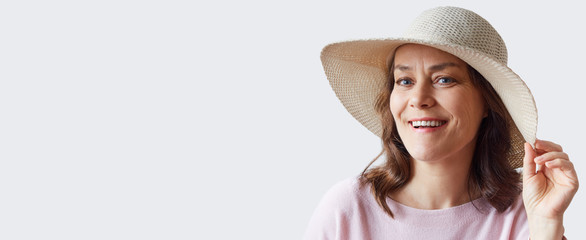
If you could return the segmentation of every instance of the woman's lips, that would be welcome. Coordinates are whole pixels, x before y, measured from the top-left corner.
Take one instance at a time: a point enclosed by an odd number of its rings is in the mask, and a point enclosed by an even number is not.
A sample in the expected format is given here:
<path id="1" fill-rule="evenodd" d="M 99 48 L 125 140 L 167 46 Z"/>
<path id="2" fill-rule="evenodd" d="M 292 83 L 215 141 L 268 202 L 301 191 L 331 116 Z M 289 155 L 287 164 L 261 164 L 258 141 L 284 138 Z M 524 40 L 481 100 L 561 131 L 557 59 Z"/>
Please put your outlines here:
<path id="1" fill-rule="evenodd" d="M 409 123 L 415 128 L 422 128 L 431 127 L 431 128 L 435 127 L 439 127 L 445 124 L 448 121 L 438 120 L 428 120 L 424 121 L 410 121 Z"/>
<path id="2" fill-rule="evenodd" d="M 446 125 L 447 121 L 438 119 L 416 119 L 409 121 L 410 126 L 411 125 L 412 129 L 416 131 L 417 132 L 431 132 L 439 129 Z"/>

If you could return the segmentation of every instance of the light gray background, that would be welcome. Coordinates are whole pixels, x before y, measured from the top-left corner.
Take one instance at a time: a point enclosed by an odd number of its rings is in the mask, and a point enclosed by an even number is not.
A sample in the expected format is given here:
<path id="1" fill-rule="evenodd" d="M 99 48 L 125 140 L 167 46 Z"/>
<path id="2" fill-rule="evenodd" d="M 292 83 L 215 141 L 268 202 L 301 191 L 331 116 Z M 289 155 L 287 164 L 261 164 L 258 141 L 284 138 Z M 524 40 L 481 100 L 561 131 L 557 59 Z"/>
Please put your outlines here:
<path id="1" fill-rule="evenodd" d="M 510 67 L 525 79 L 534 94 L 539 111 L 538 137 L 563 144 L 584 183 L 586 171 L 584 147 L 584 105 L 585 8 L 575 1 L 550 1 L 546 4 L 535 1 L 273 1 L 151 1 L 102 1 L 2 1 L 0 10 L 0 239 L 300 239 L 312 213 L 325 191 L 336 182 L 357 175 L 380 150 L 379 140 L 351 117 L 337 100 L 322 72 L 319 54 L 325 44 L 344 40 L 398 36 L 422 10 L 441 5 L 454 5 L 468 8 L 487 18 L 501 34 L 508 46 Z M 566 235 L 571 239 L 585 238 L 584 220 L 586 197 L 581 188 L 565 216 Z"/>

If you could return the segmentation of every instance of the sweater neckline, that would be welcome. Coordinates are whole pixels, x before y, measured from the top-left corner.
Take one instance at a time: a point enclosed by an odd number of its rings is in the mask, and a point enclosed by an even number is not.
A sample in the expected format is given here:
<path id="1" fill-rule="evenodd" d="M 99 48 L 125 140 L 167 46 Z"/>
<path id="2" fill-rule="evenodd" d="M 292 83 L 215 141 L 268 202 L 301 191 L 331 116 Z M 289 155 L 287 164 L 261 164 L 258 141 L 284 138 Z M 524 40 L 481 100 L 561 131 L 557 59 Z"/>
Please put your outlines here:
<path id="1" fill-rule="evenodd" d="M 417 209 L 400 203 L 390 198 L 387 198 L 387 203 L 394 215 L 394 219 L 388 218 L 392 221 L 397 219 L 400 224 L 412 225 L 421 228 L 449 228 L 464 224 L 479 219 L 491 209 L 487 207 L 491 205 L 483 198 L 476 199 L 467 203 L 448 208 L 431 210 L 427 209 Z"/>

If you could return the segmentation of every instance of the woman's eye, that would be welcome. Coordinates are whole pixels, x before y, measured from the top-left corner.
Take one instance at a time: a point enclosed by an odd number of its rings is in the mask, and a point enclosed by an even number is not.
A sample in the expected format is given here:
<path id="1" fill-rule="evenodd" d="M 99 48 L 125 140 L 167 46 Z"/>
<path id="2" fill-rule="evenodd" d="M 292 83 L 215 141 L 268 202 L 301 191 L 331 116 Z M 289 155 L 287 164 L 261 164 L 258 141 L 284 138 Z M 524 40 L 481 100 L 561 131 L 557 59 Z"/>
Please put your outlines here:
<path id="1" fill-rule="evenodd" d="M 450 84 L 455 82 L 455 80 L 450 78 L 442 78 L 444 77 L 440 78 L 437 81 L 437 83 L 442 84 Z"/>
<path id="2" fill-rule="evenodd" d="M 413 82 L 411 80 L 407 79 L 400 79 L 395 82 L 397 83 L 395 84 L 404 86 L 408 85 L 411 85 Z"/>

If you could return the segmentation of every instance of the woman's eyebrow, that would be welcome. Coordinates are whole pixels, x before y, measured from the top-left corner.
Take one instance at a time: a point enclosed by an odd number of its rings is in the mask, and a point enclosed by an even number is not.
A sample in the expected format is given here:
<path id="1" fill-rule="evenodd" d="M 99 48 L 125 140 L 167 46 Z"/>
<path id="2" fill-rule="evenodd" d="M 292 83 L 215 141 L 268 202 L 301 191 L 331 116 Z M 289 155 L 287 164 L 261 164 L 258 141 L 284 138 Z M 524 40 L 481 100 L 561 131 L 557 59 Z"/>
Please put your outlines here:
<path id="1" fill-rule="evenodd" d="M 398 64 L 400 65 L 395 65 L 394 67 L 394 71 L 398 70 L 402 71 L 406 71 L 411 70 L 411 67 L 407 66 L 408 65 L 404 65 Z"/>
<path id="2" fill-rule="evenodd" d="M 455 63 L 451 62 L 445 62 L 447 63 L 443 63 L 430 66 L 428 69 L 433 71 L 437 71 L 442 70 L 448 67 L 459 67 L 459 65 Z"/>

